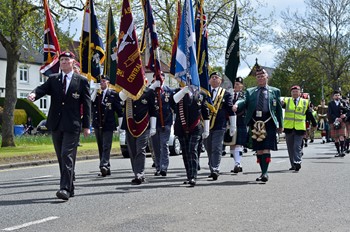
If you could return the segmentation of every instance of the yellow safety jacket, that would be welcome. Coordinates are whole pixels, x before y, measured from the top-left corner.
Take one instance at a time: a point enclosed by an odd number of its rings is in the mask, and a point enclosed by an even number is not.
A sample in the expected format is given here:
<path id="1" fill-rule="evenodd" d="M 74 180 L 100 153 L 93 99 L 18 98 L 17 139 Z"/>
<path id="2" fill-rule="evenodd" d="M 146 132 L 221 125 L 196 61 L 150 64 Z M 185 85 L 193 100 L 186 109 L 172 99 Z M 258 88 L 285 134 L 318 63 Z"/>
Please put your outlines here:
<path id="1" fill-rule="evenodd" d="M 306 111 L 308 108 L 309 104 L 309 100 L 307 99 L 300 98 L 297 106 L 295 106 L 293 99 L 294 98 L 289 97 L 285 98 L 286 106 L 285 111 L 284 124 L 284 128 L 289 129 L 302 130 L 306 131 L 306 122 L 305 124 L 306 118 Z"/>

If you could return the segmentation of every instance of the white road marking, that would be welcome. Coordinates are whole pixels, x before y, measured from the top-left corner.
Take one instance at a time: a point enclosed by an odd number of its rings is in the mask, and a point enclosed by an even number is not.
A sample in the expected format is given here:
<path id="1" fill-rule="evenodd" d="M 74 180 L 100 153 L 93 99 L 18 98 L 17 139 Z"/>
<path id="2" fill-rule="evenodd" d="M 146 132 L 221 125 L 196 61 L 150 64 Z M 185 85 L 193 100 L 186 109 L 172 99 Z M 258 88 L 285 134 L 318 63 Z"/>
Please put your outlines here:
<path id="1" fill-rule="evenodd" d="M 25 178 L 22 180 L 30 180 L 39 179 L 53 177 L 53 175 L 47 175 L 45 176 L 33 177 L 29 178 Z"/>
<path id="2" fill-rule="evenodd" d="M 46 218 L 39 220 L 30 222 L 22 224 L 22 225 L 15 226 L 3 229 L 1 230 L 4 231 L 12 231 L 20 229 L 31 226 L 37 224 L 43 223 L 48 221 L 57 219 L 60 217 L 54 216 Z"/>

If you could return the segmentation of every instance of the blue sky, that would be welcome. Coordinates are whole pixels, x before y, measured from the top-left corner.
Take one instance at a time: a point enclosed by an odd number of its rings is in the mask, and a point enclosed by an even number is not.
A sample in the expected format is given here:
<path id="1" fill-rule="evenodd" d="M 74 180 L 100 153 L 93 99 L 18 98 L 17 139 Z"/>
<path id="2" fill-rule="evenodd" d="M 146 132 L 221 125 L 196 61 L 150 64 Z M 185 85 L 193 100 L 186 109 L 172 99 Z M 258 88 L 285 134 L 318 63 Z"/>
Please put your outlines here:
<path id="1" fill-rule="evenodd" d="M 304 0 L 266 0 L 267 4 L 268 4 L 267 8 L 263 8 L 263 12 L 267 12 L 265 13 L 268 14 L 273 11 L 275 11 L 275 18 L 278 24 L 281 20 L 280 16 L 282 11 L 286 11 L 287 7 L 292 12 L 298 11 L 299 12 L 304 12 L 305 8 Z M 274 58 L 276 54 L 276 49 L 272 45 L 266 44 L 261 46 L 259 54 L 255 54 L 247 57 L 247 61 L 250 65 L 255 64 L 255 59 L 258 58 L 259 64 L 269 67 L 275 67 Z M 244 77 L 248 75 L 251 69 L 242 61 L 238 70 L 238 75 Z M 280 28 L 280 25 L 274 25 L 273 28 L 276 29 Z"/>

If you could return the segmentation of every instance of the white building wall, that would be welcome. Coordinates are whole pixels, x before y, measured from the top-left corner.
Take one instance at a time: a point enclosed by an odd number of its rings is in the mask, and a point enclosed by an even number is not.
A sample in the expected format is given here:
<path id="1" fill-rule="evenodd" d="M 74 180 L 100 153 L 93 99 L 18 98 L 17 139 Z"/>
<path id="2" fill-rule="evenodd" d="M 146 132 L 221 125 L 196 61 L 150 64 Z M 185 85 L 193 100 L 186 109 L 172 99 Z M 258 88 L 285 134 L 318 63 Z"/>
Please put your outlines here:
<path id="1" fill-rule="evenodd" d="M 34 89 L 38 86 L 42 84 L 45 79 L 44 78 L 39 71 L 41 66 L 37 64 L 27 64 L 19 62 L 17 70 L 17 74 L 16 78 L 17 82 L 17 98 L 24 98 Z M 0 60 L 0 97 L 5 97 L 6 70 L 7 62 L 6 60 Z M 50 96 L 46 96 L 34 102 L 42 112 L 46 115 L 48 114 L 48 110 L 50 106 Z M 22 73 L 27 72 L 27 75 Z"/>

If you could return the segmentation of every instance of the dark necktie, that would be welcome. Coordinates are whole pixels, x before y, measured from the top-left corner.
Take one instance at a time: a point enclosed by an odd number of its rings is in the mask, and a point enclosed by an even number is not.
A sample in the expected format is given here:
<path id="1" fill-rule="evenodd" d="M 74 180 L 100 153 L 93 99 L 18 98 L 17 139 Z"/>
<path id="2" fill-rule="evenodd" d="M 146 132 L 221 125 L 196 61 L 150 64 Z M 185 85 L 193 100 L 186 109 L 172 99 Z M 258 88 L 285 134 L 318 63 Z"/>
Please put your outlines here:
<path id="1" fill-rule="evenodd" d="M 295 106 L 297 106 L 297 99 L 294 99 Z"/>
<path id="2" fill-rule="evenodd" d="M 65 75 L 63 81 L 63 95 L 67 94 L 66 93 L 66 89 L 67 79 L 67 75 Z"/>
<path id="3" fill-rule="evenodd" d="M 238 99 L 237 98 L 237 93 L 235 91 L 234 96 L 234 100 Z"/>
<path id="4" fill-rule="evenodd" d="M 265 88 L 263 87 L 259 89 L 261 90 L 260 91 L 258 101 L 257 110 L 262 111 L 263 111 L 264 103 L 265 94 L 264 93 Z"/>

